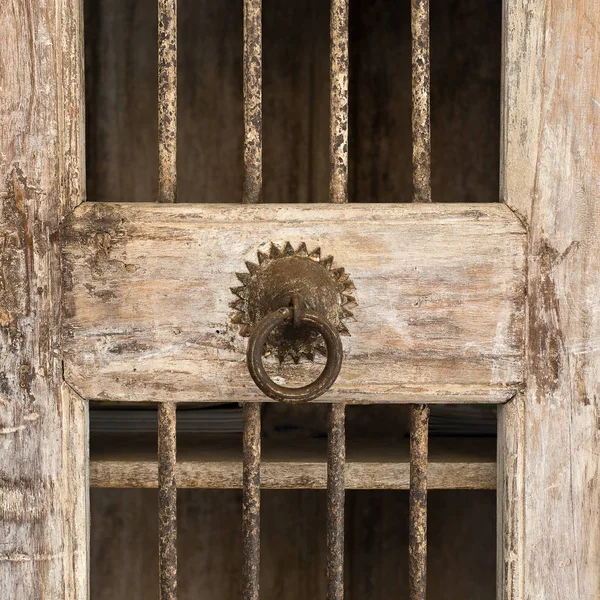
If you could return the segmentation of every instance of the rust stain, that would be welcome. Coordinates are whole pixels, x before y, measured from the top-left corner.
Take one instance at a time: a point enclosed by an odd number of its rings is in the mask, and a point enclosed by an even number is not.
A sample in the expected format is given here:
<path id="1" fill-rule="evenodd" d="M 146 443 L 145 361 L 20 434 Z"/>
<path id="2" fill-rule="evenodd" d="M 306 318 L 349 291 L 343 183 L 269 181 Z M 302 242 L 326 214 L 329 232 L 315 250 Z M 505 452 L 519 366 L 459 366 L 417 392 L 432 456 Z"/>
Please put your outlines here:
<path id="1" fill-rule="evenodd" d="M 158 39 L 158 107 L 159 169 L 159 191 L 158 198 L 159 202 L 171 203 L 176 201 L 177 175 L 176 163 L 177 145 L 177 0 L 159 0 Z"/>
<path id="2" fill-rule="evenodd" d="M 300 243 L 295 250 L 289 241 L 279 246 L 271 243 L 269 253 L 257 251 L 257 262 L 246 261 L 246 272 L 235 273 L 242 285 L 230 289 L 236 298 L 229 306 L 235 310 L 231 323 L 240 327 L 239 334 L 248 338 L 266 315 L 281 308 L 288 307 L 292 296 L 296 295 L 302 298 L 304 307 L 322 314 L 336 329 L 340 335 L 349 336 L 349 331 L 344 321 L 353 318 L 352 309 L 357 306 L 354 284 L 343 268 L 335 266 L 333 256 L 323 256 L 319 247 L 310 252 L 305 243 Z M 295 327 L 288 323 L 288 326 L 277 328 L 269 338 L 265 351 L 276 355 L 282 364 L 288 357 L 297 364 L 303 358 L 312 361 L 316 353 L 327 354 L 321 337 L 309 327 Z"/>
<path id="3" fill-rule="evenodd" d="M 159 580 L 160 600 L 177 600 L 177 490 L 176 479 L 176 405 L 171 403 L 164 403 L 159 405 L 158 416 L 158 487 L 159 549 Z"/>
<path id="4" fill-rule="evenodd" d="M 411 5 L 412 40 L 412 127 L 413 147 L 412 151 L 413 173 L 413 202 L 431 202 L 431 148 L 430 125 L 430 42 L 429 19 L 429 0 L 412 0 Z"/>
<path id="5" fill-rule="evenodd" d="M 260 558 L 260 474 L 261 452 L 261 403 L 245 403 L 244 408 L 243 451 L 243 498 L 242 521 L 243 570 L 242 581 L 242 600 L 259 600 Z"/>
<path id="6" fill-rule="evenodd" d="M 243 57 L 243 87 L 244 109 L 244 177 L 242 202 L 252 204 L 260 203 L 262 199 L 262 155 L 263 149 L 262 124 L 262 0 L 244 0 L 244 34 Z"/>
<path id="7" fill-rule="evenodd" d="M 343 600 L 344 594 L 344 519 L 345 497 L 345 472 L 346 452 L 345 429 L 345 403 L 336 403 L 329 406 L 328 421 L 327 491 L 327 600 Z"/>
<path id="8" fill-rule="evenodd" d="M 330 202 L 337 203 L 344 203 L 348 201 L 348 149 L 349 127 L 349 0 L 331 0 L 330 27 L 330 175 L 329 188 Z"/>
<path id="9" fill-rule="evenodd" d="M 427 561 L 427 477 L 429 409 L 428 405 L 411 405 L 410 426 L 410 481 L 409 504 L 409 596 L 410 600 L 426 600 Z"/>

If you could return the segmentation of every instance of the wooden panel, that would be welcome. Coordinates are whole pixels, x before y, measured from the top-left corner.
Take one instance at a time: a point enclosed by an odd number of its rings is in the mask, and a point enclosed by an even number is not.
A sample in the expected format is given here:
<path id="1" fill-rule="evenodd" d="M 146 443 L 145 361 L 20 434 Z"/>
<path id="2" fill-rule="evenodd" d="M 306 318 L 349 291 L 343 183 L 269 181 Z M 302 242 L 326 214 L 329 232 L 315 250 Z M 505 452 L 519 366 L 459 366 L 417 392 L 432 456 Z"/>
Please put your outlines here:
<path id="1" fill-rule="evenodd" d="M 156 490 L 96 490 L 92 491 L 92 600 L 158 600 Z M 428 600 L 492 600 L 494 596 L 494 527 L 495 493 L 491 491 L 434 491 L 429 494 L 429 567 Z M 301 600 L 325 598 L 325 536 L 326 500 L 324 491 L 267 491 L 262 494 L 261 600 Z M 232 490 L 180 490 L 179 495 L 179 599 L 239 600 L 242 564 L 241 533 L 241 492 Z M 375 490 L 346 493 L 346 577 L 345 596 L 350 600 L 385 600 L 408 597 L 407 570 L 408 493 Z"/>
<path id="2" fill-rule="evenodd" d="M 87 0 L 86 5 L 86 54 L 87 74 L 89 196 L 94 201 L 130 201 L 140 198 L 157 199 L 157 112 L 156 43 L 157 15 L 155 3 L 144 0 Z M 242 73 L 242 4 L 237 0 L 181 0 L 179 4 L 178 75 L 178 200 L 188 202 L 241 202 L 243 166 Z M 328 91 L 329 15 L 328 4 L 316 0 L 265 0 L 263 14 L 263 41 L 265 54 L 263 99 L 264 107 L 264 198 L 276 202 L 308 202 L 316 198 L 327 199 L 328 164 Z"/>
<path id="3" fill-rule="evenodd" d="M 88 139 L 89 200 L 125 202 L 157 198 L 156 3 L 143 0 L 86 0 L 86 68 Z M 448 0 L 431 4 L 432 60 L 432 92 L 433 196 L 436 201 L 498 201 L 501 0 Z M 263 0 L 264 90 L 264 202 L 324 202 L 328 194 L 329 156 L 329 3 L 318 0 Z M 238 0 L 179 0 L 178 88 L 178 197 L 181 202 L 239 202 L 242 194 L 242 6 Z M 394 0 L 351 0 L 350 5 L 350 198 L 354 201 L 411 201 L 410 77 L 410 5 Z"/>
<path id="4" fill-rule="evenodd" d="M 90 480 L 92 487 L 157 487 L 156 436 L 128 435 L 105 435 L 92 439 Z M 430 489 L 492 489 L 496 488 L 495 438 L 432 438 L 431 442 L 428 483 Z M 196 435 L 178 436 L 178 486 L 184 488 L 240 488 L 242 483 L 241 436 Z M 261 469 L 261 488 L 266 489 L 326 489 L 326 439 L 299 440 L 285 443 L 264 439 Z M 347 444 L 346 489 L 409 489 L 409 467 L 408 440 L 399 441 L 380 439 L 348 439 Z"/>
<path id="5" fill-rule="evenodd" d="M 431 81 L 432 197 L 435 202 L 496 202 L 498 197 L 501 37 L 502 0 L 446 0 L 430 3 L 431 57 Z M 411 152 L 411 68 L 410 4 L 393 0 L 351 0 L 350 5 L 351 97 L 350 156 L 351 198 L 355 200 L 384 201 L 411 201 L 412 185 Z"/>
<path id="6" fill-rule="evenodd" d="M 358 305 L 348 325 L 351 335 L 343 338 L 345 355 L 341 376 L 323 401 L 372 402 L 501 402 L 511 398 L 522 379 L 524 232 L 517 218 L 503 205 L 435 205 L 429 206 L 369 205 L 304 207 L 124 204 L 84 204 L 70 217 L 64 230 L 65 313 L 64 342 L 66 380 L 86 399 L 141 401 L 252 401 L 264 399 L 252 383 L 245 365 L 246 339 L 238 335 L 238 325 L 231 325 L 231 287 L 239 285 L 234 272 L 244 270 L 244 260 L 256 260 L 256 249 L 268 250 L 268 242 L 305 243 L 335 257 L 334 266 L 344 266 L 356 285 Z M 290 385 L 314 377 L 315 364 L 285 362 L 279 366 L 272 357 L 274 370 Z"/>
<path id="7" fill-rule="evenodd" d="M 508 421 L 515 424 L 506 453 L 510 458 L 517 448 L 519 462 L 509 486 L 520 495 L 524 526 L 509 524 L 505 555 L 507 580 L 500 580 L 500 599 L 544 598 L 549 600 L 600 598 L 600 462 L 597 457 L 600 446 L 600 314 L 598 298 L 600 287 L 600 110 L 600 37 L 598 33 L 600 3 L 581 0 L 536 1 L 516 0 L 507 4 L 506 16 L 504 113 L 503 120 L 503 195 L 506 202 L 527 221 L 529 233 L 527 379 L 523 405 L 513 410 L 520 417 Z M 509 504 L 507 514 L 519 515 Z"/>
<path id="8" fill-rule="evenodd" d="M 79 0 L 40 1 L 10 0 L 0 2 L 0 86 L 2 98 L 0 105 L 0 544 L 0 598 L 14 600 L 48 599 L 57 600 L 82 600 L 87 598 L 87 405 L 63 384 L 60 339 L 60 310 L 61 294 L 59 225 L 62 217 L 78 204 L 84 196 L 83 123 L 81 4 Z"/>

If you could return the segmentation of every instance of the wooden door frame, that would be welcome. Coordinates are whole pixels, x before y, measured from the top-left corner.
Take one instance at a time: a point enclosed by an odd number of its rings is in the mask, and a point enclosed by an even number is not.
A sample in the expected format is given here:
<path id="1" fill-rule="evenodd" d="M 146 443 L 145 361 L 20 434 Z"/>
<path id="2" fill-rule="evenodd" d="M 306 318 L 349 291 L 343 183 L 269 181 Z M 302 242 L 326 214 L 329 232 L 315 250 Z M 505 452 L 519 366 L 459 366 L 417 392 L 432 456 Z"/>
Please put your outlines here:
<path id="1" fill-rule="evenodd" d="M 600 596 L 600 494 L 598 404 L 600 400 L 600 311 L 597 298 L 600 285 L 600 146 L 597 142 L 600 130 L 600 36 L 596 25 L 600 20 L 600 5 L 580 0 L 507 0 L 504 7 L 503 80 L 501 159 L 501 198 L 521 219 L 529 231 L 526 366 L 526 384 L 523 393 L 501 409 L 499 425 L 498 480 L 499 520 L 498 599 L 591 600 Z"/>
<path id="2" fill-rule="evenodd" d="M 498 445 L 498 598 L 502 600 L 577 598 L 591 600 L 600 596 L 600 501 L 598 404 L 600 320 L 596 297 L 600 288 L 600 144 L 593 143 L 600 130 L 600 38 L 594 25 L 600 21 L 600 6 L 578 0 L 506 0 L 504 13 L 501 199 L 518 215 L 529 231 L 527 379 L 523 392 L 500 409 Z M 87 406 L 63 381 L 60 341 L 61 268 L 59 224 L 85 197 L 83 50 L 83 0 L 9 0 L 0 7 L 3 34 L 0 38 L 2 106 L 0 118 L 1 213 L 3 253 L 0 259 L 0 349 L 3 353 L 0 390 L 0 597 L 15 599 L 82 599 L 88 596 L 88 553 Z"/>
<path id="3" fill-rule="evenodd" d="M 11 0 L 0 3 L 0 57 L 0 170 L 0 357 L 0 597 L 15 600 L 74 600 L 88 597 L 88 480 L 87 405 L 63 383 L 60 341 L 61 321 L 61 278 L 59 222 L 85 198 L 85 136 L 83 70 L 83 13 L 81 0 Z"/>

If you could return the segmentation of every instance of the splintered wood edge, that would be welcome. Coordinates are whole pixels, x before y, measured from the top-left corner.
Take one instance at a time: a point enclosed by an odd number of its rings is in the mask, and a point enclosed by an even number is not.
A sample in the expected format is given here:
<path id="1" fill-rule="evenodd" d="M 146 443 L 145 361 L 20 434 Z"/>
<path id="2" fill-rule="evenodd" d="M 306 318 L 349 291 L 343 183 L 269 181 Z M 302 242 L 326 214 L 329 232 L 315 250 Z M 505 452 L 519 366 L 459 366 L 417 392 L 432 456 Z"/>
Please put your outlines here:
<path id="1" fill-rule="evenodd" d="M 376 386 L 370 386 L 367 391 L 351 391 L 345 390 L 339 391 L 334 385 L 330 390 L 318 398 L 311 400 L 311 404 L 323 403 L 327 404 L 343 402 L 348 405 L 395 404 L 503 404 L 513 399 L 521 388 L 520 383 L 513 386 L 470 386 L 466 385 L 438 386 L 419 385 L 414 387 L 408 386 L 399 386 L 390 392 L 385 390 L 390 387 L 386 385 Z M 195 403 L 230 402 L 233 400 L 220 400 L 213 398 L 200 398 L 196 395 L 179 395 L 173 402 L 180 404 Z M 69 385 L 81 397 L 89 401 L 106 403 L 107 402 L 118 404 L 124 401 L 101 397 L 87 397 L 84 391 L 79 389 L 77 384 L 69 381 Z M 275 401 L 263 395 L 257 390 L 254 396 L 243 399 L 243 403 L 274 403 Z M 142 400 L 133 397 L 129 400 L 134 403 L 150 403 L 155 404 L 161 401 L 158 391 L 149 394 Z M 70 377 L 66 376 L 67 382 Z"/>
<path id="2" fill-rule="evenodd" d="M 490 228 L 490 234 L 514 234 L 524 236 L 526 232 L 521 222 L 513 212 L 504 203 L 439 203 L 425 204 L 403 203 L 357 203 L 337 205 L 328 203 L 303 205 L 279 204 L 257 205 L 227 204 L 165 204 L 150 202 L 117 203 L 85 202 L 80 205 L 64 220 L 63 228 L 67 234 L 67 245 L 70 232 L 93 231 L 96 223 L 99 229 L 108 222 L 113 225 L 122 220 L 159 230 L 168 229 L 173 221 L 181 228 L 223 223 L 270 223 L 301 224 L 338 221 L 351 221 L 356 223 L 359 215 L 362 222 L 375 223 L 432 223 L 452 225 L 471 222 Z"/>

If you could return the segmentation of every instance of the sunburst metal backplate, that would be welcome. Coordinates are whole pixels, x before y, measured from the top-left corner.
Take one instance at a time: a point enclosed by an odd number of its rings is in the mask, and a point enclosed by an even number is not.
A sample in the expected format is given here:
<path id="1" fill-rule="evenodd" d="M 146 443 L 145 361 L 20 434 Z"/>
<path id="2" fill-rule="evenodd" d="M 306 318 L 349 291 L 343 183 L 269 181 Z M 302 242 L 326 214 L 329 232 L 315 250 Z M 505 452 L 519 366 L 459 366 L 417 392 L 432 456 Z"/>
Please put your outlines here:
<path id="1" fill-rule="evenodd" d="M 257 254 L 258 263 L 246 261 L 247 272 L 235 273 L 242 285 L 231 289 L 237 299 L 229 305 L 237 311 L 232 318 L 232 323 L 240 325 L 239 334 L 246 337 L 250 336 L 258 323 L 269 313 L 289 305 L 292 295 L 298 295 L 304 307 L 315 311 L 325 316 L 341 335 L 351 335 L 344 321 L 354 316 L 351 310 L 356 304 L 354 293 L 355 287 L 343 267 L 334 266 L 333 256 L 322 256 L 320 247 L 310 252 L 303 241 L 295 250 L 289 241 L 281 246 L 271 243 L 266 252 L 259 250 Z M 281 363 L 288 357 L 297 363 L 303 358 L 313 361 L 315 352 L 326 354 L 320 336 L 313 330 L 288 324 L 273 332 L 265 348 L 265 354 L 275 354 Z"/>

